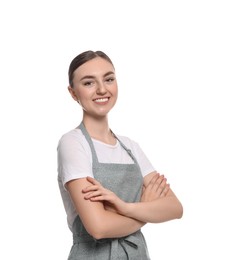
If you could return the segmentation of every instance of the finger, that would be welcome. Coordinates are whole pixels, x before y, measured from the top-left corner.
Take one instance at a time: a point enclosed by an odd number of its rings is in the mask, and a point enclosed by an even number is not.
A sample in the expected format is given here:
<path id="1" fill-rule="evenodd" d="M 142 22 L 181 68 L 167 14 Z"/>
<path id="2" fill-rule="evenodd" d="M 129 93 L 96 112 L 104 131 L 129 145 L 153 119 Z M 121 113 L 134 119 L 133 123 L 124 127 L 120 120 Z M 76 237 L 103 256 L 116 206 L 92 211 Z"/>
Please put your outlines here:
<path id="1" fill-rule="evenodd" d="M 156 191 L 161 187 L 162 183 L 164 183 L 164 178 L 165 180 L 164 175 L 160 175 L 154 184 L 153 189 L 154 187 L 155 192 Z"/>
<path id="2" fill-rule="evenodd" d="M 86 199 L 88 199 L 102 195 L 102 192 L 98 190 L 96 191 L 87 193 L 84 197 Z"/>
<path id="3" fill-rule="evenodd" d="M 104 196 L 102 195 L 94 197 L 92 197 L 89 199 L 92 201 L 105 201 L 106 200 Z"/>
<path id="4" fill-rule="evenodd" d="M 165 179 L 164 175 L 160 181 L 159 179 L 158 186 L 157 188 L 156 186 L 157 190 L 163 191 L 167 186 L 166 178 Z"/>
<path id="5" fill-rule="evenodd" d="M 161 175 L 158 173 L 157 174 L 156 173 L 152 179 L 151 178 L 151 183 L 153 183 L 153 184 L 158 180 Z"/>
<path id="6" fill-rule="evenodd" d="M 91 183 L 95 185 L 100 185 L 100 183 L 95 179 L 89 176 L 88 175 L 86 179 Z"/>
<path id="7" fill-rule="evenodd" d="M 92 193 L 93 192 L 90 192 L 84 195 L 84 199 L 86 199 L 86 200 L 90 198 Z"/>
<path id="8" fill-rule="evenodd" d="M 166 194 L 167 196 L 167 194 L 170 190 L 170 184 L 167 184 L 167 186 L 165 190 Z"/>
<path id="9" fill-rule="evenodd" d="M 89 191 L 89 192 L 85 194 L 84 198 L 88 199 L 92 197 L 101 196 L 99 195 L 107 196 L 109 198 L 112 194 L 113 193 L 108 190 L 103 188 L 98 187 L 100 188 L 97 189 L 92 191 Z"/>
<path id="10" fill-rule="evenodd" d="M 91 201 L 112 201 L 112 196 L 109 194 L 101 194 L 97 196 L 95 196 L 90 198 Z"/>
<path id="11" fill-rule="evenodd" d="M 97 185 L 92 185 L 88 186 L 86 188 L 82 189 L 82 192 L 85 193 L 90 191 L 94 191 L 100 189 L 101 189 L 101 187 Z"/>
<path id="12" fill-rule="evenodd" d="M 159 177 L 160 176 L 159 173 L 156 173 L 151 179 L 149 183 L 146 188 L 147 188 L 151 189 Z"/>
<path id="13" fill-rule="evenodd" d="M 165 196 L 161 194 L 166 190 L 167 190 L 168 184 L 166 183 L 166 179 L 162 174 L 161 178 L 158 179 L 154 186 L 154 188 L 153 192 L 155 192 L 155 195 L 159 197 Z"/>
<path id="14" fill-rule="evenodd" d="M 167 184 L 166 187 L 165 187 L 160 195 L 160 197 L 166 197 L 170 189 L 170 184 Z"/>

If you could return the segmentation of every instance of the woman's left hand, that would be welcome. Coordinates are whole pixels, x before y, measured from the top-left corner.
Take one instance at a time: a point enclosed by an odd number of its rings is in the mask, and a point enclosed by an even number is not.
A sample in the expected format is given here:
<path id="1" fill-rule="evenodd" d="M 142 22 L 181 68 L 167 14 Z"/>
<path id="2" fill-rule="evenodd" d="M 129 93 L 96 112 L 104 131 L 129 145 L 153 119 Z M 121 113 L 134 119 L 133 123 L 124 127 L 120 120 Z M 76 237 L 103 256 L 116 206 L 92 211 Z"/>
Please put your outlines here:
<path id="1" fill-rule="evenodd" d="M 170 188 L 170 184 L 168 182 L 167 184 L 167 179 L 164 177 L 165 176 L 158 173 L 152 177 L 150 181 L 146 187 L 144 186 L 140 202 L 149 202 L 159 198 L 165 197 L 167 194 Z"/>
<path id="2" fill-rule="evenodd" d="M 81 191 L 85 194 L 84 198 L 88 200 L 95 201 L 100 201 L 104 202 L 104 208 L 108 210 L 117 212 L 121 214 L 126 210 L 126 202 L 125 202 L 118 197 L 115 193 L 103 187 L 100 182 L 93 178 L 88 176 L 87 180 L 92 184 Z"/>

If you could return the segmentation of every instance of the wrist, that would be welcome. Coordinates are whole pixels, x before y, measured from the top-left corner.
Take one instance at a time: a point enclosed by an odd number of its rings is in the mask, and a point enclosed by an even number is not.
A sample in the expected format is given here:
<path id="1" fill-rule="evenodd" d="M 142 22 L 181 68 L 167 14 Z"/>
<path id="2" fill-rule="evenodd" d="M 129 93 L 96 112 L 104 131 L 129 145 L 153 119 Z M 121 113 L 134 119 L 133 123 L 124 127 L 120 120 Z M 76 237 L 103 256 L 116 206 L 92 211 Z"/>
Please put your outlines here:
<path id="1" fill-rule="evenodd" d="M 132 217 L 132 213 L 135 207 L 135 203 L 125 203 L 125 206 L 123 208 L 123 212 L 121 212 L 121 214 L 128 217 Z"/>

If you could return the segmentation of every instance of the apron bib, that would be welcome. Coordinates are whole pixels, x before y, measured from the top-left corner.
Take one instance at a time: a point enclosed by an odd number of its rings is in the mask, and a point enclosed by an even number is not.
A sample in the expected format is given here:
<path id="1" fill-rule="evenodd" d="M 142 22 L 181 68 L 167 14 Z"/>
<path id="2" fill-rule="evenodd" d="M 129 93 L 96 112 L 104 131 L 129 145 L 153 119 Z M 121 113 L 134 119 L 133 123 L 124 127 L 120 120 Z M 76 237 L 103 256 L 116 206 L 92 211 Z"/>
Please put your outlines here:
<path id="1" fill-rule="evenodd" d="M 88 234 L 78 215 L 73 224 L 72 230 L 73 234 L 73 244 L 69 255 L 68 260 L 149 260 L 149 257 L 146 243 L 143 235 L 140 230 L 128 236 L 120 238 L 110 238 L 97 240 Z M 89 144 L 92 154 L 92 165 L 94 178 L 100 182 L 104 187 L 116 193 L 118 197 L 127 202 L 136 202 L 140 201 L 143 179 L 139 166 L 135 158 L 129 149 L 115 136 L 122 146 L 127 152 L 129 156 L 133 159 L 134 163 L 132 164 L 99 163 L 95 149 L 91 138 L 82 123 L 79 126 L 79 127 Z"/>

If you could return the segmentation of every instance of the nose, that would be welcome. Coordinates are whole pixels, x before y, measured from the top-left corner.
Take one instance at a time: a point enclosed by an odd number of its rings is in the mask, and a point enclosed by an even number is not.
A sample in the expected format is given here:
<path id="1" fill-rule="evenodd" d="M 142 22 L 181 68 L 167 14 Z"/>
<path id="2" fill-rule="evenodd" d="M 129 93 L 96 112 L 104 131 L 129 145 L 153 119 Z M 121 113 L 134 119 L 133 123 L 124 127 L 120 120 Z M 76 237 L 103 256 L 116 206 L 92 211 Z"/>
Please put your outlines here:
<path id="1" fill-rule="evenodd" d="M 99 82 L 97 86 L 97 88 L 96 92 L 101 95 L 105 94 L 107 91 L 107 90 L 104 83 L 100 82 Z"/>

